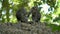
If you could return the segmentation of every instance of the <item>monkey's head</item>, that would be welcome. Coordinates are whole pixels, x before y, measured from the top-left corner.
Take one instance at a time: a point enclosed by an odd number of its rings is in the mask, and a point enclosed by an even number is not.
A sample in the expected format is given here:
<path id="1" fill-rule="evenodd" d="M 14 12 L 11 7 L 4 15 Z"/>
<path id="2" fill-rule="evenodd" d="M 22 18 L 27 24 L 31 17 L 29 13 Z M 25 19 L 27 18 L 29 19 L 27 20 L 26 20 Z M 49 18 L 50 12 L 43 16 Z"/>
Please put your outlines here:
<path id="1" fill-rule="evenodd" d="M 39 9 L 37 8 L 39 7 L 35 6 L 33 8 L 32 6 L 32 11 L 35 12 Z"/>

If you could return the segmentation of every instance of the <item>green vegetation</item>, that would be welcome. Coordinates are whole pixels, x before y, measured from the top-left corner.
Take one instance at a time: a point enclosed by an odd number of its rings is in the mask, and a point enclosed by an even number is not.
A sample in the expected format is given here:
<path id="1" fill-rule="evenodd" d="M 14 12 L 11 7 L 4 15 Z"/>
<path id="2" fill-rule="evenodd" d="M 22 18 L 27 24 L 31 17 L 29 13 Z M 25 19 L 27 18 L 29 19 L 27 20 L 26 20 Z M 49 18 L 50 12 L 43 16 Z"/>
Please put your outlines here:
<path id="1" fill-rule="evenodd" d="M 28 13 L 30 9 L 30 8 L 36 5 L 38 5 L 39 9 L 40 9 L 40 12 L 42 16 L 40 17 L 42 17 L 40 21 L 43 22 L 54 24 L 56 25 L 51 27 L 53 27 L 53 29 L 55 29 L 60 30 L 59 27 L 60 29 L 60 0 L 0 0 L 0 22 L 2 23 L 9 22 L 16 23 L 17 21 L 16 17 L 15 14 L 16 16 L 16 12 L 20 7 L 24 6 L 26 9 Z M 31 22 L 31 15 L 29 18 Z M 40 8 L 41 6 L 42 8 L 41 10 Z M 51 25 L 50 24 L 50 26 L 51 26 Z M 56 26 L 57 25 L 59 26 Z"/>

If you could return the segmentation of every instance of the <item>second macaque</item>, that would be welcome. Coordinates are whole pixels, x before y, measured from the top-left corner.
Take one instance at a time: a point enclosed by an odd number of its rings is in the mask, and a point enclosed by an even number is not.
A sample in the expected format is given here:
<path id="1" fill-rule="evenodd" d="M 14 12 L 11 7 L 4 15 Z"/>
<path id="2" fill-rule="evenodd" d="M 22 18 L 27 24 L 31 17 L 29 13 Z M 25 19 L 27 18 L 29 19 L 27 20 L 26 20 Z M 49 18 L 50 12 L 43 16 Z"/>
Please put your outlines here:
<path id="1" fill-rule="evenodd" d="M 32 15 L 32 20 L 35 22 L 39 22 L 41 18 L 41 15 L 39 10 L 37 6 L 33 6 L 35 7 L 32 7 L 28 15 L 28 18 L 31 13 Z"/>

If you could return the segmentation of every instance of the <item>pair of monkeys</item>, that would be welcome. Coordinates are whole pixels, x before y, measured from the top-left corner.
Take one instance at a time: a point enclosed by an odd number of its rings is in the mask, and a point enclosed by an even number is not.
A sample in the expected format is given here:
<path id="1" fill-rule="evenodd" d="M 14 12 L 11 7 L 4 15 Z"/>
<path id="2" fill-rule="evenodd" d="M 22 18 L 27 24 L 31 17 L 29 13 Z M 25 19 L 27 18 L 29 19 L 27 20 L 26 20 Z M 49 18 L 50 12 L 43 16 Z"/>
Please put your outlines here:
<path id="1" fill-rule="evenodd" d="M 28 16 L 29 17 L 31 13 L 32 15 L 32 20 L 35 22 L 39 22 L 41 18 L 41 15 L 37 6 L 33 6 L 35 7 L 32 7 L 29 13 L 27 15 L 26 9 L 23 7 L 19 9 L 16 13 L 16 17 L 18 21 L 25 22 L 29 21 L 28 20 Z"/>

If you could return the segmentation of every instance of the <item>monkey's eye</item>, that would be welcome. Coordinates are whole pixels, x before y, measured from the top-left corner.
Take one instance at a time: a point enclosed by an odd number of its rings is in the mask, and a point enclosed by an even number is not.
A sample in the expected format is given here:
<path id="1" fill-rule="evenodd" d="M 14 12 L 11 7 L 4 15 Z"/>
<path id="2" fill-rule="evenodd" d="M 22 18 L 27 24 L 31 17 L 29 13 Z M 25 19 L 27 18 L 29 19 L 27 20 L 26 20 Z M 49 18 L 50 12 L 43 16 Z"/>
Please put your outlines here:
<path id="1" fill-rule="evenodd" d="M 35 10 L 37 9 L 36 7 Z"/>

